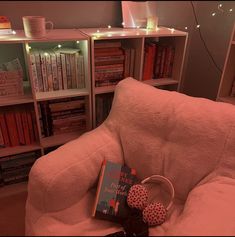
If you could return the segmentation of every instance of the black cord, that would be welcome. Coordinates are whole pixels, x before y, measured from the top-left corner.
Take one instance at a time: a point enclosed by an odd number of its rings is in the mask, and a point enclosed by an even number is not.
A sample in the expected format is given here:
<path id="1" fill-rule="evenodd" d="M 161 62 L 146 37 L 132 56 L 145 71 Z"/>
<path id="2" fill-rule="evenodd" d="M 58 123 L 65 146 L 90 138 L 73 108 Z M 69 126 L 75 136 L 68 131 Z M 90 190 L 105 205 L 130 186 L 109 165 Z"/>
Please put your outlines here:
<path id="1" fill-rule="evenodd" d="M 209 56 L 213 62 L 215 66 L 219 71 L 221 74 L 222 72 L 222 71 L 215 61 L 208 48 L 202 36 L 202 34 L 200 28 L 198 28 L 200 38 L 203 43 L 206 50 Z M 192 7 L 195 20 L 196 24 L 199 25 L 197 17 L 194 6 L 192 1 L 190 1 Z"/>

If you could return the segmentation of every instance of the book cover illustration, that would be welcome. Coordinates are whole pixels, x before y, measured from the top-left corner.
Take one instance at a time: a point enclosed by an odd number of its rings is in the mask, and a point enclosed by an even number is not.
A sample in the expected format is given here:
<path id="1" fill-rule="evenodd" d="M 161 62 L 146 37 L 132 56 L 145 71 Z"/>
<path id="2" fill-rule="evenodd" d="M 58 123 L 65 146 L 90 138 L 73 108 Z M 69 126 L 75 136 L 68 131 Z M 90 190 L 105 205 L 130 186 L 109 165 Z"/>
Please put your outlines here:
<path id="1" fill-rule="evenodd" d="M 95 204 L 92 216 L 97 218 L 104 219 L 117 222 L 120 222 L 126 218 L 130 209 L 128 206 L 126 201 L 128 192 L 131 186 L 137 182 L 136 173 L 135 169 L 129 168 L 128 166 L 111 162 L 109 161 L 104 161 L 101 170 L 97 191 Z"/>

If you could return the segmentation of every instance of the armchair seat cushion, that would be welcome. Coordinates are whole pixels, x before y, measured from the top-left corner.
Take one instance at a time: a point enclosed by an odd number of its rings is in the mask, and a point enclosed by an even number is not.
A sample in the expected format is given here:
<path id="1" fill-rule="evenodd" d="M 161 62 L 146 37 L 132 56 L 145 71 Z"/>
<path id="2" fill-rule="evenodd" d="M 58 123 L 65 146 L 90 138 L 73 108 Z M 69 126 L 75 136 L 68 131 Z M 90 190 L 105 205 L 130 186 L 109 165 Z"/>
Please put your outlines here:
<path id="1" fill-rule="evenodd" d="M 91 209 L 93 205 L 96 187 L 103 159 L 127 165 L 136 169 L 138 178 L 141 180 L 154 174 L 160 174 L 171 180 L 175 188 L 176 197 L 173 207 L 168 214 L 166 222 L 160 226 L 150 228 L 150 235 L 211 235 L 220 234 L 235 235 L 235 202 L 233 202 L 235 184 L 234 180 L 235 176 L 235 109 L 232 105 L 201 98 L 195 98 L 177 92 L 161 90 L 137 81 L 132 78 L 125 78 L 116 87 L 112 108 L 108 117 L 99 127 L 64 145 L 52 152 L 38 159 L 32 168 L 29 176 L 28 195 L 26 206 L 26 235 L 104 235 L 120 230 L 120 226 L 111 222 L 98 220 L 91 217 Z M 156 195 L 164 204 L 168 194 L 163 190 L 155 189 Z"/>

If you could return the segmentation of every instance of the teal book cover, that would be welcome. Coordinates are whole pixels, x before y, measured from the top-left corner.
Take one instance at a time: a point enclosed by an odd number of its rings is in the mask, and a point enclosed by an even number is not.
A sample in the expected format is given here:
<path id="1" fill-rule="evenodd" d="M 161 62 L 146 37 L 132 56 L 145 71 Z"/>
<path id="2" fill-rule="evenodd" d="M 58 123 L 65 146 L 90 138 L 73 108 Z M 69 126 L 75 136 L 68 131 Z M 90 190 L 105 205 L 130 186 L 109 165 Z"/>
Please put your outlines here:
<path id="1" fill-rule="evenodd" d="M 102 165 L 99 180 L 93 212 L 92 216 L 100 219 L 104 219 L 116 222 L 122 222 L 127 216 L 130 210 L 127 204 L 127 197 L 129 189 L 133 185 L 137 182 L 136 173 L 135 169 L 130 168 L 126 165 L 119 164 L 108 161 L 105 160 Z"/>

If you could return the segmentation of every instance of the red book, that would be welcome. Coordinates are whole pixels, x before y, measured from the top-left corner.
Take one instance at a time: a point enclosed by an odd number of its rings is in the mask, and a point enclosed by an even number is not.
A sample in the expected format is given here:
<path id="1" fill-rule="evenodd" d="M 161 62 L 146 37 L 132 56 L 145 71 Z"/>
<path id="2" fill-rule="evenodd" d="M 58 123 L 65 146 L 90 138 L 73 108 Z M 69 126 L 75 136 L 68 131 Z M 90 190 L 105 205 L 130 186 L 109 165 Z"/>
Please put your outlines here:
<path id="1" fill-rule="evenodd" d="M 36 118 L 34 110 L 31 110 L 31 115 L 33 127 L 35 141 L 38 139 L 39 135 L 38 134 L 38 130 L 37 125 Z"/>
<path id="2" fill-rule="evenodd" d="M 17 126 L 15 117 L 14 112 L 10 111 L 4 114 L 5 118 L 5 119 L 7 126 L 7 128 L 9 136 L 11 146 L 18 146 L 20 145 L 18 132 L 17 130 Z"/>
<path id="3" fill-rule="evenodd" d="M 156 78 L 160 78 L 160 72 L 161 60 L 163 47 L 160 45 L 158 45 L 158 48 L 156 56 L 155 65 L 155 76 Z"/>
<path id="4" fill-rule="evenodd" d="M 144 61 L 143 74 L 143 78 L 141 79 L 145 80 L 148 80 L 148 63 L 149 53 L 149 49 L 146 47 L 145 46 Z"/>
<path id="5" fill-rule="evenodd" d="M 7 125 L 4 117 L 4 114 L 0 114 L 0 128 L 2 132 L 4 143 L 5 146 L 8 147 L 10 146 L 10 141 L 8 133 Z"/>
<path id="6" fill-rule="evenodd" d="M 23 111 L 22 109 L 21 114 L 23 127 L 24 133 L 25 141 L 27 145 L 31 144 L 30 135 L 28 124 L 27 116 L 27 112 L 25 110 Z"/>
<path id="7" fill-rule="evenodd" d="M 155 59 L 156 45 L 155 44 L 151 44 L 150 47 L 150 54 L 149 63 L 149 67 L 148 78 L 151 79 L 153 78 L 153 71 L 154 67 Z"/>
<path id="8" fill-rule="evenodd" d="M 27 113 L 28 128 L 29 128 L 30 139 L 31 143 L 34 141 L 35 141 L 34 135 L 33 126 L 31 115 L 31 113 L 30 109 L 27 109 L 26 113 Z"/>
<path id="9" fill-rule="evenodd" d="M 15 111 L 15 116 L 17 127 L 17 129 L 19 137 L 19 141 L 20 145 L 25 145 L 25 140 L 23 127 L 21 115 L 20 111 Z"/>

